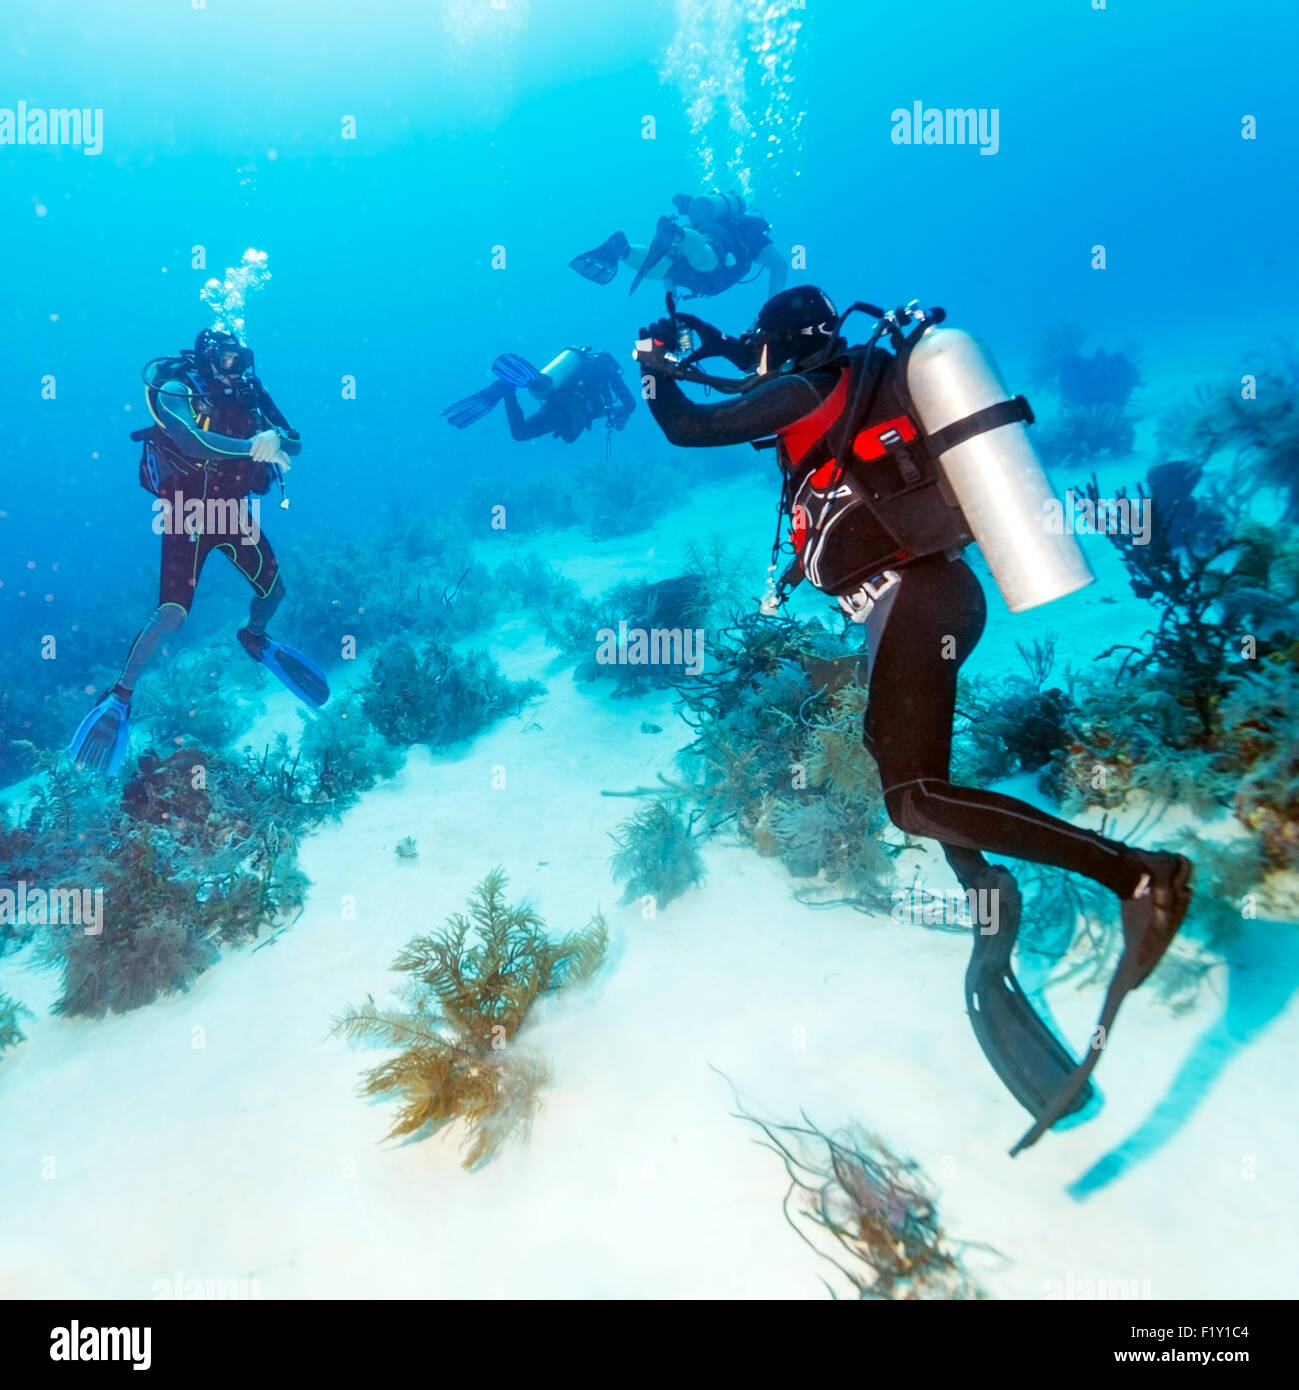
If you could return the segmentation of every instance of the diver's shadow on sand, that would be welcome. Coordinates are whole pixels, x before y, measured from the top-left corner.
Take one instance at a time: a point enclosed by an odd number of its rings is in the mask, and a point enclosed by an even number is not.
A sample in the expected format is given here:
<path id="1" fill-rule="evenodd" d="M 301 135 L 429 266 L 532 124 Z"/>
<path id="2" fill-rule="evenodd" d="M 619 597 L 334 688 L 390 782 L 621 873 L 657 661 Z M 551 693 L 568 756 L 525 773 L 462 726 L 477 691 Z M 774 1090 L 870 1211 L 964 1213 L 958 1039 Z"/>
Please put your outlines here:
<path id="1" fill-rule="evenodd" d="M 1202 1035 L 1184 1061 L 1165 1094 L 1141 1125 L 1121 1144 L 1103 1156 L 1065 1190 L 1081 1202 L 1154 1156 L 1209 1093 L 1230 1060 L 1268 1027 L 1284 1009 L 1299 984 L 1299 934 L 1290 923 L 1259 921 L 1251 923 L 1252 931 L 1226 952 L 1227 1004 L 1218 1022 Z"/>

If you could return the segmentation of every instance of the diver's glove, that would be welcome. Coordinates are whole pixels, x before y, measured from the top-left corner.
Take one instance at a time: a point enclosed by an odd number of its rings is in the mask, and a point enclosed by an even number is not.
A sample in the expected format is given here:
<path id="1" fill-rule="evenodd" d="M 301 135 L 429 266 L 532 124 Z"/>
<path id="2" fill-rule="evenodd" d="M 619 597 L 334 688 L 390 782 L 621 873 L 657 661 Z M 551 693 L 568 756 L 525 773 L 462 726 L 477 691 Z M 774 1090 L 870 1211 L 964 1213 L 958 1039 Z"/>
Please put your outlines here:
<path id="1" fill-rule="evenodd" d="M 282 441 L 279 431 L 274 428 L 269 428 L 252 436 L 250 441 L 250 454 L 253 460 L 260 462 L 276 462 L 282 455 L 281 447 Z"/>
<path id="2" fill-rule="evenodd" d="M 673 320 L 664 318 L 639 330 L 633 356 L 644 372 L 654 375 L 673 375 L 679 363 L 674 355 L 677 349 Z"/>
<path id="3" fill-rule="evenodd" d="M 692 331 L 699 338 L 699 348 L 695 350 L 697 356 L 715 355 L 719 344 L 725 341 L 725 335 L 713 325 L 690 313 L 677 312 L 675 322 L 678 328 L 684 327 Z"/>
<path id="4" fill-rule="evenodd" d="M 699 346 L 683 359 L 688 366 L 709 358 L 723 358 L 742 371 L 749 373 L 756 369 L 756 361 L 753 355 L 739 339 L 726 334 L 716 327 L 689 313 L 677 312 L 676 317 L 676 326 L 692 331 L 699 339 Z"/>

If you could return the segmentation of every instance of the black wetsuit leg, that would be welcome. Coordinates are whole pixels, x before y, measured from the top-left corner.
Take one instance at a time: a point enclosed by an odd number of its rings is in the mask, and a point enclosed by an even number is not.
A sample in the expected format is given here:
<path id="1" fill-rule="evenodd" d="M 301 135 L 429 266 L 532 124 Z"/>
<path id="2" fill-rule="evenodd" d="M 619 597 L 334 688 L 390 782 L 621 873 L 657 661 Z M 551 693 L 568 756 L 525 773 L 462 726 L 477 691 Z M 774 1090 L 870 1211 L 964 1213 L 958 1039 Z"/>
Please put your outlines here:
<path id="1" fill-rule="evenodd" d="M 1089 877 L 1125 897 L 1134 891 L 1144 871 L 1122 844 L 1057 819 L 1024 802 L 998 793 L 953 785 L 949 777 L 958 670 L 977 644 L 986 621 L 986 603 L 978 580 L 967 564 L 936 557 L 905 569 L 873 653 L 863 740 L 879 765 L 886 805 L 893 823 L 910 833 L 938 840 L 962 883 L 988 867 L 980 851 L 1052 865 Z"/>

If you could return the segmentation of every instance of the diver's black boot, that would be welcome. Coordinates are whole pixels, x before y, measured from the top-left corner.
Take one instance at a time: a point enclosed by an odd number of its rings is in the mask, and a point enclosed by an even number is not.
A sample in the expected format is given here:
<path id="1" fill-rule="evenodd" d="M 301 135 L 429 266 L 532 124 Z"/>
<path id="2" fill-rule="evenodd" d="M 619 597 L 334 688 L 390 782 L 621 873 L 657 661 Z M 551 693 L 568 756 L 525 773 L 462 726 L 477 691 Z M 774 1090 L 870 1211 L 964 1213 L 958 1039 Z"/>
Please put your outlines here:
<path id="1" fill-rule="evenodd" d="M 268 644 L 267 635 L 254 633 L 247 627 L 239 629 L 236 635 L 238 641 L 252 659 L 260 664 Z"/>

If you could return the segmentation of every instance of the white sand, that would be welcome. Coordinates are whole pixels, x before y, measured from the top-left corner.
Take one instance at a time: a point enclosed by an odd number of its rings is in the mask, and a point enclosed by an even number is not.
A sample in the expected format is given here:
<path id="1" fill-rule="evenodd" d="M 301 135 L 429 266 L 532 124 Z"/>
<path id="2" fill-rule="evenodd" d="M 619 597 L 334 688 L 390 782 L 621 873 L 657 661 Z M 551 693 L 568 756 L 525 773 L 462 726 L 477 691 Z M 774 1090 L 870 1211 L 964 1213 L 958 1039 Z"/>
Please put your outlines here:
<path id="1" fill-rule="evenodd" d="M 647 921 L 619 900 L 608 871 L 609 833 L 638 803 L 599 794 L 651 783 L 689 736 L 665 696 L 609 701 L 605 684 L 578 686 L 522 616 L 489 639 L 508 675 L 545 679 L 549 694 L 449 755 L 413 751 L 400 775 L 304 843 L 301 863 L 314 882 L 303 918 L 263 950 L 231 952 L 188 993 L 100 1023 L 49 1017 L 56 979 L 31 972 L 23 955 L 0 962 L 0 985 L 38 1012 L 24 1045 L 0 1060 L 0 1296 L 150 1297 L 155 1280 L 251 1278 L 261 1297 L 823 1297 L 822 1266 L 782 1220 L 783 1167 L 735 1117 L 724 1071 L 756 1114 L 793 1123 L 803 1109 L 826 1130 L 858 1120 L 930 1174 L 952 1239 L 992 1244 L 1005 1260 L 970 1252 L 967 1262 L 994 1297 L 1045 1298 L 1089 1279 L 1124 1280 L 1153 1297 L 1277 1297 L 1293 1294 L 1290 1253 L 1299 1222 L 1293 1089 L 1283 1078 L 1299 1044 L 1299 1016 L 1275 942 L 1294 927 L 1252 923 L 1230 985 L 1239 1003 L 1226 1013 L 1224 969 L 1191 1012 L 1175 1019 L 1145 991 L 1128 1001 L 1098 1078 L 1108 1102 L 1092 1121 L 1052 1135 L 1013 1162 L 1005 1152 L 1029 1122 L 984 1061 L 963 1012 L 962 982 L 969 939 L 844 910 L 801 907 L 780 864 L 719 840 L 706 845 L 707 882 Z M 555 933 L 581 925 L 599 905 L 611 922 L 610 962 L 594 983 L 546 1002 L 525 1040 L 548 1058 L 554 1075 L 532 1134 L 475 1175 L 460 1170 L 457 1129 L 420 1142 L 381 1144 L 396 1107 L 355 1097 L 358 1074 L 388 1054 L 328 1038 L 330 1022 L 347 1004 L 392 997 L 391 959 L 410 936 L 436 928 L 495 863 L 507 868 L 511 896 L 530 896 Z M 682 541 L 723 516 L 751 551 L 757 593 L 772 523 L 770 491 L 744 480 L 699 491 L 653 535 L 582 548 L 563 568 L 592 593 L 630 575 L 670 575 Z M 1063 659 L 1081 663 L 1147 625 L 1103 543 L 1090 544 L 1103 586 L 1013 621 L 990 589 L 990 629 L 970 669 L 994 672 L 1019 641 L 1056 629 Z M 1061 1027 L 1078 1046 L 1099 1010 L 1100 990 L 1063 987 L 1048 993 Z M 298 725 L 289 697 L 275 694 L 257 734 Z M 393 848 L 407 834 L 418 840 L 418 860 L 398 859 Z M 560 558 L 575 538 L 549 536 L 537 548 Z M 1070 1186 L 1097 1169 L 1110 1175 L 1088 1195 Z M 950 883 L 936 853 L 925 876 Z"/>

